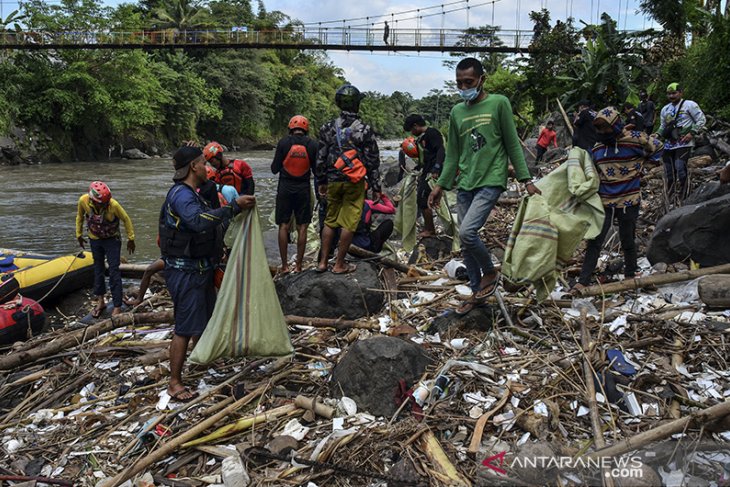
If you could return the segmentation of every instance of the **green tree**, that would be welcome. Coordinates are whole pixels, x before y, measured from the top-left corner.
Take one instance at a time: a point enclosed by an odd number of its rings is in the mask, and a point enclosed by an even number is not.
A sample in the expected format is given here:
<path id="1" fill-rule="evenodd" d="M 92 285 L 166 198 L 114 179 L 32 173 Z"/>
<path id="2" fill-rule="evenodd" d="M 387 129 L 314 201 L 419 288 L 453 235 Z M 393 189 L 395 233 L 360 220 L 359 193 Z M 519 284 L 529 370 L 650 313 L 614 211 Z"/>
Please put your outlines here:
<path id="1" fill-rule="evenodd" d="M 173 28 L 180 31 L 204 29 L 214 25 L 209 11 L 201 4 L 193 0 L 165 0 L 153 10 L 153 26 L 160 28 Z"/>

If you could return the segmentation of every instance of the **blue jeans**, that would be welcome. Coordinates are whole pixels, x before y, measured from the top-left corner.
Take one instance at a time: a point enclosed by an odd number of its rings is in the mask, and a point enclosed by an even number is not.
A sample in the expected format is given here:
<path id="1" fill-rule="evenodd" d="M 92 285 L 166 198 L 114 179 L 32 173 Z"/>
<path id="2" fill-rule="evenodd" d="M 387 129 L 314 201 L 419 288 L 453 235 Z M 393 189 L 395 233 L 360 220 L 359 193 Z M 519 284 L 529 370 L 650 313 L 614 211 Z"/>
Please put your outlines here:
<path id="1" fill-rule="evenodd" d="M 478 233 L 485 223 L 503 190 L 501 187 L 491 187 L 487 186 L 471 190 L 459 190 L 457 196 L 457 211 L 460 224 L 459 234 L 464 260 L 471 289 L 475 292 L 479 290 L 482 274 L 488 274 L 494 271 L 494 267 L 489 250 L 481 240 Z"/>
<path id="2" fill-rule="evenodd" d="M 676 149 L 665 150 L 662 157 L 668 193 L 679 192 L 680 198 L 684 198 L 687 187 L 687 164 L 692 152 L 692 147 L 681 147 Z"/>
<path id="3" fill-rule="evenodd" d="M 119 268 L 121 252 L 121 240 L 118 238 L 108 238 L 104 239 L 89 239 L 94 263 L 94 296 L 103 296 L 106 292 L 106 288 L 104 279 L 105 275 L 105 257 L 108 264 L 109 270 L 109 286 L 112 294 L 112 298 L 114 307 L 121 307 L 123 302 L 122 297 L 122 282 L 121 273 Z"/>

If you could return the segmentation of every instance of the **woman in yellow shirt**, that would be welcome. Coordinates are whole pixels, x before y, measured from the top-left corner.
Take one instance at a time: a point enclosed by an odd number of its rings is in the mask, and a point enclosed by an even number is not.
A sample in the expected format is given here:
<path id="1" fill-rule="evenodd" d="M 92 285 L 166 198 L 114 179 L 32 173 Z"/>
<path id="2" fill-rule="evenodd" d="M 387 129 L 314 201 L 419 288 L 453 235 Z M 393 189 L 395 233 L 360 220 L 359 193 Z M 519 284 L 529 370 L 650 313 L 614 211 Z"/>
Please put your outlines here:
<path id="1" fill-rule="evenodd" d="M 92 317 L 97 318 L 101 316 L 106 307 L 104 297 L 106 290 L 104 278 L 105 266 L 105 257 L 109 267 L 109 286 L 111 290 L 114 308 L 111 315 L 120 314 L 123 301 L 121 273 L 119 269 L 121 253 L 120 219 L 124 224 L 128 239 L 127 250 L 131 254 L 135 251 L 134 231 L 131 219 L 121 205 L 111 197 L 111 192 L 108 186 L 100 181 L 93 181 L 90 186 L 88 193 L 79 197 L 76 221 L 76 236 L 81 249 L 85 248 L 85 240 L 83 236 L 83 223 L 86 222 L 92 255 L 94 260 L 94 294 L 97 300 L 97 305 L 92 312 Z"/>

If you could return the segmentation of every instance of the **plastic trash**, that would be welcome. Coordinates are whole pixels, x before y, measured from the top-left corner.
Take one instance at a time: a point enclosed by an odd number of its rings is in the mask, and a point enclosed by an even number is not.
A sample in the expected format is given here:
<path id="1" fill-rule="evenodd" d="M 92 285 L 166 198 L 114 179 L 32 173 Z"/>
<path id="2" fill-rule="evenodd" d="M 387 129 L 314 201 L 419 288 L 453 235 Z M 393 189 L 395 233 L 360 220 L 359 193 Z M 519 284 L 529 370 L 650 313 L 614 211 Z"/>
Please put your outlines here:
<path id="1" fill-rule="evenodd" d="M 607 359 L 613 370 L 627 376 L 632 376 L 637 372 L 634 366 L 627 362 L 621 351 L 617 349 L 610 349 L 606 351 Z"/>
<path id="2" fill-rule="evenodd" d="M 234 456 L 226 457 L 222 462 L 221 471 L 223 483 L 227 487 L 247 487 L 251 481 L 247 471 L 240 457 Z"/>

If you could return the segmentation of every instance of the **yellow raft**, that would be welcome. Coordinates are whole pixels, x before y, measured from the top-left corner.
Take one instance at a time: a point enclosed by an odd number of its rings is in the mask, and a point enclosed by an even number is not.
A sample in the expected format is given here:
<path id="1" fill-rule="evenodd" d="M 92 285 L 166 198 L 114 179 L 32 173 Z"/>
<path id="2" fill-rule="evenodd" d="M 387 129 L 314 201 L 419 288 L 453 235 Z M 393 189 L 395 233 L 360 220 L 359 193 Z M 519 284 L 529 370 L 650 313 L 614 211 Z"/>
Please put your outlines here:
<path id="1" fill-rule="evenodd" d="M 56 257 L 7 249 L 0 249 L 0 276 L 11 275 L 19 282 L 20 292 L 23 296 L 36 300 L 50 301 L 84 287 L 90 287 L 93 283 L 93 260 L 91 252 L 85 251 L 75 254 Z"/>

